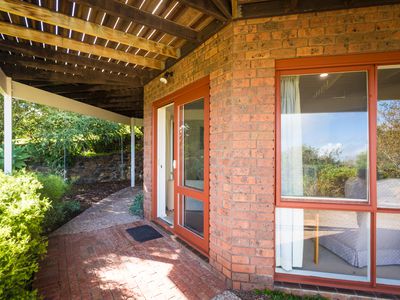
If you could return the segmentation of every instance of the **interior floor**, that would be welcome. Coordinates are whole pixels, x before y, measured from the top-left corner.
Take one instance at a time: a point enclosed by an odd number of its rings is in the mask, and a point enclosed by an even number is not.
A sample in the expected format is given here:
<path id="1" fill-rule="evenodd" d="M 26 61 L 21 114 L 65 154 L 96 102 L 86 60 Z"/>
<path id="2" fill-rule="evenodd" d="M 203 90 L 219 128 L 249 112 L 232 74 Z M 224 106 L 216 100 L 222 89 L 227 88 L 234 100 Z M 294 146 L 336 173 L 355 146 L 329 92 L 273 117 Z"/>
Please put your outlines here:
<path id="1" fill-rule="evenodd" d="M 166 216 L 162 218 L 165 221 L 169 224 L 172 225 L 174 224 L 174 210 L 166 210 Z"/>
<path id="2" fill-rule="evenodd" d="M 309 271 L 322 272 L 334 274 L 341 274 L 357 276 L 367 277 L 368 272 L 367 267 L 362 268 L 358 268 L 351 265 L 341 258 L 325 248 L 320 245 L 319 252 L 319 263 L 315 265 L 314 258 L 314 239 L 306 239 L 304 242 L 303 268 L 298 270 L 305 270 Z M 400 265 L 394 265 L 390 266 L 377 266 L 377 272 L 380 277 L 387 279 L 395 279 L 400 280 Z"/>

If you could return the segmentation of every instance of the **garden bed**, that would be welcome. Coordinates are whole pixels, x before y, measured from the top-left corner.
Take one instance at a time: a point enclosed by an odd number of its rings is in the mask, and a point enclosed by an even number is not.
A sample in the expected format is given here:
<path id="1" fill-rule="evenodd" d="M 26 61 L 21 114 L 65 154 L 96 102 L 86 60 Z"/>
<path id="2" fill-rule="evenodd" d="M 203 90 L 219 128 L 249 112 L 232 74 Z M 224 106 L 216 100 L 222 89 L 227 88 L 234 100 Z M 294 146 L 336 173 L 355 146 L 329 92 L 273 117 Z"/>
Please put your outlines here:
<path id="1" fill-rule="evenodd" d="M 124 181 L 108 182 L 104 182 L 85 184 L 73 184 L 69 192 L 63 197 L 63 201 L 71 200 L 75 200 L 80 202 L 81 208 L 82 211 L 92 206 L 92 204 L 98 202 L 112 194 L 118 191 L 130 186 L 130 180 L 126 180 Z"/>
<path id="2" fill-rule="evenodd" d="M 248 291 L 234 290 L 233 293 L 241 299 L 244 300 L 300 300 L 323 300 L 327 299 L 323 297 L 318 295 L 314 296 L 299 296 L 279 291 L 263 290 L 252 290 Z"/>

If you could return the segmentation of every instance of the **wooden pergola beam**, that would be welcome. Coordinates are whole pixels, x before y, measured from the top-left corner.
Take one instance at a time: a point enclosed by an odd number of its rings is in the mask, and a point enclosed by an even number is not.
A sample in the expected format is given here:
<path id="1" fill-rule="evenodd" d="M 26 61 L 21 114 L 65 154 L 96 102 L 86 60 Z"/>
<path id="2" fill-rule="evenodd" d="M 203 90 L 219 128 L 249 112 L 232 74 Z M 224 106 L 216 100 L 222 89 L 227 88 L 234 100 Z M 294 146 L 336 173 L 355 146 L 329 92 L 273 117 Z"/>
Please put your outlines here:
<path id="1" fill-rule="evenodd" d="M 68 29 L 78 32 L 87 34 L 133 47 L 143 49 L 151 52 L 169 57 L 179 58 L 180 54 L 180 50 L 167 45 L 143 38 L 94 23 L 77 18 L 68 16 L 51 10 L 28 3 L 15 0 L 2 0 L 0 3 L 0 10 L 9 13 L 23 17 Z"/>
<path id="2" fill-rule="evenodd" d="M 142 99 L 143 99 L 143 93 L 141 90 L 133 89 L 123 89 L 119 90 L 105 92 L 103 91 L 89 92 L 75 92 L 63 93 L 65 96 L 76 99 L 86 99 L 90 98 L 99 99 L 114 99 L 130 97 L 136 97 Z"/>
<path id="3" fill-rule="evenodd" d="M 9 55 L 4 53 L 0 53 L 0 61 L 4 61 L 8 64 L 14 64 L 18 65 L 22 67 L 26 67 L 48 71 L 61 73 L 62 74 L 66 73 L 69 74 L 78 75 L 83 77 L 100 79 L 105 82 L 113 83 L 114 84 L 123 83 L 132 87 L 139 87 L 143 86 L 143 82 L 138 78 L 128 78 L 122 75 L 120 76 L 112 74 L 103 73 L 99 71 L 95 71 L 87 69 L 79 68 L 69 65 L 67 66 L 63 64 L 57 64 L 50 61 L 36 60 L 31 59 L 31 58 L 13 55 Z"/>
<path id="4" fill-rule="evenodd" d="M 122 18 L 126 20 L 152 28 L 171 35 L 191 41 L 199 41 L 198 32 L 190 28 L 171 21 L 136 8 L 113 0 L 68 0 L 70 1 L 92 7 L 105 12 L 111 15 Z"/>
<path id="5" fill-rule="evenodd" d="M 246 2 L 240 1 L 241 18 L 245 18 L 268 17 L 295 14 L 324 11 L 353 8 L 400 3 L 400 0 L 366 0 L 360 1 L 338 0 L 331 0 L 319 1 L 317 5 L 314 0 L 300 0 L 296 1 L 290 0 L 271 0 L 267 1 L 256 1 Z"/>
<path id="6" fill-rule="evenodd" d="M 17 43 L 3 40 L 0 44 L 0 49 L 17 53 L 21 53 L 28 56 L 32 56 L 44 58 L 48 60 L 66 62 L 72 64 L 76 64 L 82 66 L 86 66 L 90 68 L 103 69 L 117 73 L 121 73 L 126 74 L 130 77 L 136 77 L 151 78 L 154 71 L 144 71 L 137 68 L 136 69 L 131 66 L 125 66 L 125 64 L 117 64 L 110 62 L 106 62 L 101 60 L 80 56 L 70 53 L 68 54 L 61 51 L 55 51 L 48 47 L 44 48 L 41 47 L 24 45 L 23 43 Z"/>
<path id="7" fill-rule="evenodd" d="M 180 0 L 180 3 L 181 2 L 188 6 L 200 11 L 205 14 L 209 15 L 221 21 L 226 21 L 227 19 L 218 9 L 215 5 L 211 0 Z"/>
<path id="8" fill-rule="evenodd" d="M 132 89 L 128 87 L 123 87 L 112 85 L 106 84 L 96 85 L 90 84 L 92 85 L 84 84 L 61 84 L 57 85 L 45 85 L 41 88 L 51 92 L 66 95 L 73 93 L 83 93 L 100 92 L 104 94 L 110 93 L 128 91 Z"/>
<path id="9" fill-rule="evenodd" d="M 232 10 L 230 2 L 230 0 L 212 0 L 212 1 L 217 8 L 223 13 L 225 17 L 229 19 L 230 18 L 232 17 Z"/>
<path id="10" fill-rule="evenodd" d="M 0 66 L 9 76 L 16 80 L 42 81 L 54 82 L 67 83 L 76 83 L 99 84 L 110 84 L 110 80 L 102 78 L 77 76 L 79 75 L 73 76 L 69 74 L 65 74 L 40 70 L 12 65 L 8 64 L 4 64 Z M 129 85 L 125 82 L 111 82 L 117 86 L 126 86 Z"/>
<path id="11" fill-rule="evenodd" d="M 163 61 L 129 53 L 97 45 L 92 45 L 71 39 L 65 38 L 61 36 L 26 28 L 21 26 L 19 26 L 4 22 L 0 22 L 0 32 L 7 35 L 33 41 L 59 47 L 66 48 L 95 55 L 109 58 L 143 66 L 155 69 L 162 70 L 164 69 L 165 65 Z"/>

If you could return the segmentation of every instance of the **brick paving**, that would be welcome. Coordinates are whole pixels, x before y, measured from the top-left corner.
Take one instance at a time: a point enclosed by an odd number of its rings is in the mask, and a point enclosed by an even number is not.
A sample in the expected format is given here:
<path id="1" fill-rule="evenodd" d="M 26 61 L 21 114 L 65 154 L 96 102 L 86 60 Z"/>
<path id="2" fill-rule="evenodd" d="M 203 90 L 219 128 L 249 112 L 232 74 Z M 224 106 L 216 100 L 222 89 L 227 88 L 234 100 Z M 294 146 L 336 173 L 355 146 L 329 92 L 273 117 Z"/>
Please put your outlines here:
<path id="1" fill-rule="evenodd" d="M 169 235 L 155 227 L 163 236 L 162 238 L 142 243 L 135 242 L 126 232 L 126 228 L 147 224 L 153 225 L 146 221 L 138 221 L 133 223 L 120 225 L 88 232 L 65 235 L 50 236 L 47 256 L 42 262 L 33 285 L 45 299 L 210 299 L 224 291 L 224 282 L 209 265 Z"/>

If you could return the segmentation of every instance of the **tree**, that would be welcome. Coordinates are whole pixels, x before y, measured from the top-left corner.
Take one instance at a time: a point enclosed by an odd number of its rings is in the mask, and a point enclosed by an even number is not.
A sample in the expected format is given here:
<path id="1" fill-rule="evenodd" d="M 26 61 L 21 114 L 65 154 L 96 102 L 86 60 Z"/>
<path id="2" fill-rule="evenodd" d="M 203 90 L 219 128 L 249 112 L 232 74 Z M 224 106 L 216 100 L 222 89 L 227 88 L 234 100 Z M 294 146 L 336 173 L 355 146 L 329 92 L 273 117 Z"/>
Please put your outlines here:
<path id="1" fill-rule="evenodd" d="M 37 104 L 21 101 L 13 101 L 13 135 L 15 143 L 21 145 L 25 145 L 33 161 L 34 162 L 46 165 L 55 169 L 60 169 L 65 163 L 66 153 L 69 158 L 80 155 L 86 151 L 92 152 L 96 152 L 104 150 L 109 151 L 118 149 L 120 138 L 129 139 L 129 135 L 130 131 L 129 126 L 107 121 L 92 117 L 84 116 L 75 113 L 62 111 L 57 109 Z M 0 120 L 0 138 L 3 139 L 3 115 L 1 113 Z M 3 101 L 0 101 L 0 110 L 3 111 Z M 141 133 L 140 129 L 136 129 L 136 133 L 139 137 Z"/>
<path id="2" fill-rule="evenodd" d="M 379 106 L 379 114 L 377 130 L 377 147 L 378 159 L 377 164 L 380 178 L 400 178 L 400 100 L 389 100 L 387 101 L 380 101 Z"/>

